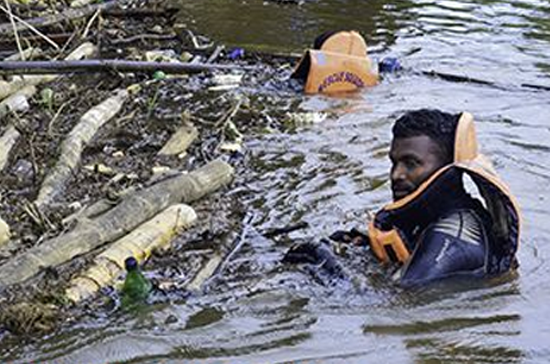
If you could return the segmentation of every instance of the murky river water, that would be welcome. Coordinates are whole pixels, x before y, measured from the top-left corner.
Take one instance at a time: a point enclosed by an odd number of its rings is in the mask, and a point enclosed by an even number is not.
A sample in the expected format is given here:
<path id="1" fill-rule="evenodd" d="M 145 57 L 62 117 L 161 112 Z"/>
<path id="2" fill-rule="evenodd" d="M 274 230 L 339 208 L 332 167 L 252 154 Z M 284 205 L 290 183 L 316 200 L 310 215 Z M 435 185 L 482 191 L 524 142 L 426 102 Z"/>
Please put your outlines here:
<path id="1" fill-rule="evenodd" d="M 347 363 L 519 363 L 550 363 L 550 307 L 550 283 L 545 274 L 550 274 L 550 227 L 546 224 L 550 211 L 550 92 L 519 87 L 523 83 L 550 85 L 550 2 L 533 0 L 503 1 L 401 1 L 389 4 L 382 1 L 338 0 L 307 1 L 301 5 L 281 5 L 254 0 L 182 0 L 185 23 L 222 43 L 272 51 L 300 51 L 325 29 L 353 28 L 362 32 L 379 55 L 397 55 L 406 70 L 399 76 L 385 79 L 379 86 L 346 100 L 352 112 L 285 134 L 273 134 L 247 141 L 255 169 L 244 194 L 253 216 L 253 229 L 248 230 L 242 250 L 236 255 L 234 264 L 249 268 L 236 279 L 226 278 L 211 293 L 191 301 L 154 306 L 139 316 L 98 317 L 93 325 L 88 322 L 60 334 L 12 350 L 7 356 L 24 362 L 81 363 L 129 362 L 133 363 L 220 362 L 243 363 L 324 362 Z M 262 237 L 256 231 L 306 220 L 311 228 L 290 234 L 292 239 L 327 235 L 335 229 L 360 225 L 367 209 L 375 210 L 391 198 L 387 178 L 389 163 L 387 156 L 392 120 L 404 110 L 433 106 L 452 112 L 467 110 L 475 115 L 483 152 L 493 157 L 497 168 L 519 200 L 525 216 L 518 277 L 501 281 L 466 287 L 435 287 L 416 292 L 400 292 L 383 283 L 363 280 L 363 287 L 323 287 L 305 278 L 301 280 L 278 268 L 277 262 L 288 246 Z M 497 82 L 497 86 L 450 82 L 421 75 L 422 70 L 438 70 Z M 313 109 L 328 108 L 343 101 L 316 96 L 306 102 Z"/>

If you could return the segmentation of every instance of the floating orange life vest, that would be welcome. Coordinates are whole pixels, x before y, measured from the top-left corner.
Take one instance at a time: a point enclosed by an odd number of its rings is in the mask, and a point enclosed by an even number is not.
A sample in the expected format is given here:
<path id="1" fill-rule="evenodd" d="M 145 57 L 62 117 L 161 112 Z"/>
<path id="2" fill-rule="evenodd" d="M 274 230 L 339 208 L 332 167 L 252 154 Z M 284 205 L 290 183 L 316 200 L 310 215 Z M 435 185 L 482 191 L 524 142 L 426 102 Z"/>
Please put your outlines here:
<path id="1" fill-rule="evenodd" d="M 495 237 L 495 244 L 500 245 L 491 248 L 501 256 L 495 257 L 494 265 L 499 266 L 491 270 L 500 272 L 510 268 L 519 244 L 519 236 L 521 219 L 518 205 L 505 184 L 501 181 L 488 158 L 478 152 L 478 144 L 472 115 L 465 112 L 460 117 L 455 135 L 454 162 L 438 170 L 425 181 L 412 193 L 385 206 L 377 215 L 383 212 L 390 212 L 397 214 L 408 206 L 418 201 L 426 195 L 428 187 L 432 187 L 443 180 L 443 176 L 454 169 L 458 169 L 469 175 L 477 187 L 485 203 L 486 208 L 492 220 L 492 231 Z M 409 259 L 411 254 L 399 233 L 398 229 L 383 230 L 381 226 L 377 226 L 376 217 L 369 223 L 368 231 L 372 250 L 376 257 L 383 263 L 388 263 L 394 260 L 400 263 L 406 263 Z"/>
<path id="2" fill-rule="evenodd" d="M 305 80 L 304 89 L 306 93 L 330 93 L 352 91 L 365 86 L 375 86 L 378 82 L 378 75 L 372 71 L 371 61 L 367 55 L 367 44 L 360 34 L 354 31 L 342 31 L 334 34 L 326 39 L 318 50 L 311 49 L 306 51 L 291 77 Z"/>

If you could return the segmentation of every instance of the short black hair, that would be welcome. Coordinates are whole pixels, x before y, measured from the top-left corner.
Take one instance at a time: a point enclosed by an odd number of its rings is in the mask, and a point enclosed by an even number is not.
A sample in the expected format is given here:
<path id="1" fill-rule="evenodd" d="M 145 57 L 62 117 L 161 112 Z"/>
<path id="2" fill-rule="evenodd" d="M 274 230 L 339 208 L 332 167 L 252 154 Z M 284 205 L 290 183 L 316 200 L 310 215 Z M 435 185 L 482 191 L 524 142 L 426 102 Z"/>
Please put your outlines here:
<path id="1" fill-rule="evenodd" d="M 418 109 L 420 110 L 409 111 L 397 119 L 392 129 L 394 139 L 401 138 L 405 138 L 424 135 L 429 137 L 440 146 L 441 150 L 444 154 L 444 158 L 448 163 L 452 163 L 454 158 L 454 152 L 455 136 L 456 130 L 461 114 L 453 114 L 434 109 Z"/>
<path id="2" fill-rule="evenodd" d="M 325 42 L 332 36 L 335 34 L 341 32 L 338 30 L 328 30 L 330 31 L 326 31 L 315 38 L 313 45 L 313 49 L 318 50 L 320 50 Z"/>

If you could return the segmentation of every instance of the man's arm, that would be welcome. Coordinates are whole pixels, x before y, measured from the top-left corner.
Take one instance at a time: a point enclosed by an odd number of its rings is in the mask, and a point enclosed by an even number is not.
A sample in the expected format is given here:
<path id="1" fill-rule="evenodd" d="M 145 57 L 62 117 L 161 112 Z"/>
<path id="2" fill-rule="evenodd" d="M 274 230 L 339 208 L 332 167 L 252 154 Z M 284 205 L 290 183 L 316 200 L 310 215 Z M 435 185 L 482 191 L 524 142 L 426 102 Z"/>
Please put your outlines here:
<path id="1" fill-rule="evenodd" d="M 484 273 L 486 264 L 486 257 L 488 250 L 488 238 L 481 218 L 472 210 L 461 210 L 437 221 L 423 232 L 409 262 L 402 269 L 400 284 L 407 286 L 416 285 L 445 278 L 472 275 L 478 276 Z"/>

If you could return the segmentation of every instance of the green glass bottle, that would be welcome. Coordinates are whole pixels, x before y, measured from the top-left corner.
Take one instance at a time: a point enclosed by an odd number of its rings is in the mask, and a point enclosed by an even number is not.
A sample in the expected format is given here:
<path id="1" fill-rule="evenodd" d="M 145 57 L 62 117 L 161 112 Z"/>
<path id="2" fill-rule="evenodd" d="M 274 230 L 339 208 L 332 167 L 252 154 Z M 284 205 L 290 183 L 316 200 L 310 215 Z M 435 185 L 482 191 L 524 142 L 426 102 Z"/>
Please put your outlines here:
<path id="1" fill-rule="evenodd" d="M 125 260 L 125 266 L 127 273 L 122 289 L 122 305 L 127 306 L 136 303 L 145 301 L 152 289 L 152 284 L 142 273 L 139 268 L 137 260 L 133 257 L 130 257 Z"/>

